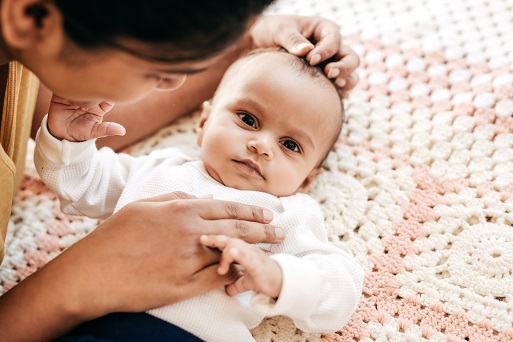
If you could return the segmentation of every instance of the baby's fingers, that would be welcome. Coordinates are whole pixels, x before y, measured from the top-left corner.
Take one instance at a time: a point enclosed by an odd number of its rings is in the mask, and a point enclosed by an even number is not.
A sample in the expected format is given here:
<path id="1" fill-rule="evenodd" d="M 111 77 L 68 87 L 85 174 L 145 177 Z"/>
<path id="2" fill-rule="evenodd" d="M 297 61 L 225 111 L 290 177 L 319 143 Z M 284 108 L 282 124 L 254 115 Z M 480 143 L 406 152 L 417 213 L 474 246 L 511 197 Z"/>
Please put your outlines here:
<path id="1" fill-rule="evenodd" d="M 223 251 L 220 264 L 220 275 L 225 274 L 229 269 L 231 263 L 236 263 L 244 268 L 245 274 L 250 275 L 250 278 L 256 278 L 261 274 L 265 264 L 268 259 L 264 252 L 257 247 L 246 243 L 243 241 L 234 239 Z"/>
<path id="2" fill-rule="evenodd" d="M 233 258 L 228 256 L 224 251 L 227 247 L 231 239 L 229 237 L 222 235 L 201 235 L 200 238 L 200 243 L 207 247 L 216 248 L 223 251 L 218 269 L 218 273 L 222 275 L 227 273 L 230 269 L 230 265 L 233 261 Z"/>
<path id="3" fill-rule="evenodd" d="M 228 295 L 230 296 L 234 296 L 240 293 L 247 292 L 245 291 L 251 290 L 251 288 L 247 288 L 244 282 L 245 277 L 241 277 L 234 282 L 225 286 L 225 290 Z"/>
<path id="4" fill-rule="evenodd" d="M 222 254 L 219 267 L 217 272 L 222 275 L 228 273 L 230 269 L 230 265 L 235 262 L 238 262 L 241 257 L 244 253 L 240 252 L 244 250 L 244 246 L 246 243 L 241 240 L 232 238 L 222 235 L 202 235 L 200 238 L 200 242 L 207 247 L 216 248 L 222 251 Z"/>
<path id="5" fill-rule="evenodd" d="M 241 254 L 240 249 L 232 245 L 228 245 L 223 251 L 221 257 L 220 264 L 218 269 L 218 273 L 221 275 L 227 274 L 229 272 L 231 264 L 238 261 L 237 260 Z"/>
<path id="6" fill-rule="evenodd" d="M 201 235 L 200 238 L 200 242 L 205 246 L 222 250 L 224 250 L 228 244 L 230 240 L 230 238 L 224 235 Z"/>
<path id="7" fill-rule="evenodd" d="M 66 99 L 54 94 L 53 93 L 50 104 L 64 105 L 72 109 L 78 109 L 79 107 L 79 106 Z"/>
<path id="8" fill-rule="evenodd" d="M 121 136 L 125 135 L 126 131 L 124 127 L 121 125 L 117 123 L 111 122 L 103 122 L 99 124 L 98 124 L 92 138 L 99 138 L 109 136 L 117 136 L 115 135 Z"/>

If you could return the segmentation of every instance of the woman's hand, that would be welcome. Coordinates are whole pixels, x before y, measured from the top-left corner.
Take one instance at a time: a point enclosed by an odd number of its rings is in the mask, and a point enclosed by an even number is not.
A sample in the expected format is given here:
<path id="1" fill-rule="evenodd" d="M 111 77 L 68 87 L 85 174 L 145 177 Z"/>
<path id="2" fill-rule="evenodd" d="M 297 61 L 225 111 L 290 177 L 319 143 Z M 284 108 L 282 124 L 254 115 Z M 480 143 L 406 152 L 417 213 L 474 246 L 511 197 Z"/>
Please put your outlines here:
<path id="1" fill-rule="evenodd" d="M 114 105 L 112 103 L 102 102 L 91 107 L 82 107 L 56 95 L 53 95 L 51 101 L 48 114 L 48 131 L 56 138 L 76 142 L 89 140 L 107 136 L 118 135 L 124 135 L 125 131 L 124 127 L 114 122 L 103 122 L 104 116 Z"/>
<path id="2" fill-rule="evenodd" d="M 255 48 L 281 46 L 291 53 L 301 57 L 305 56 L 309 64 L 316 65 L 325 61 L 329 61 L 324 67 L 324 73 L 332 80 L 342 93 L 355 87 L 359 79 L 355 71 L 360 62 L 358 55 L 350 48 L 343 45 L 340 27 L 332 21 L 318 17 L 272 15 L 260 17 L 252 28 L 250 34 Z"/>
<path id="3" fill-rule="evenodd" d="M 215 270 L 222 254 L 200 244 L 200 236 L 204 234 L 221 234 L 240 238 L 252 243 L 264 241 L 274 243 L 279 242 L 274 227 L 268 224 L 272 216 L 271 212 L 258 207 L 210 199 L 196 199 L 182 193 L 172 193 L 149 199 L 130 203 L 113 216 L 105 221 L 94 231 L 76 244 L 71 251 L 77 260 L 71 264 L 76 265 L 82 261 L 86 262 L 81 268 L 89 268 L 89 272 L 80 272 L 89 278 L 93 274 L 97 284 L 91 288 L 86 305 L 95 309 L 104 307 L 108 298 L 107 309 L 104 313 L 115 311 L 142 311 L 183 300 L 223 285 L 234 280 L 235 274 L 227 273 L 219 277 Z M 78 288 L 81 283 L 87 283 L 88 279 L 79 280 L 77 275 L 73 280 Z"/>
<path id="4" fill-rule="evenodd" d="M 258 207 L 210 199 L 196 199 L 181 193 L 172 193 L 153 198 L 130 203 L 97 227 L 94 231 L 72 246 L 31 276 L 0 297 L 0 330 L 5 341 L 45 340 L 62 334 L 82 322 L 113 312 L 138 312 L 173 303 L 198 295 L 235 281 L 237 274 L 233 271 L 223 275 L 216 273 L 221 253 L 200 244 L 200 236 L 206 234 L 219 234 L 240 238 L 250 243 L 264 242 L 275 243 L 283 240 L 283 230 L 268 224 L 272 219 L 272 212 Z"/>

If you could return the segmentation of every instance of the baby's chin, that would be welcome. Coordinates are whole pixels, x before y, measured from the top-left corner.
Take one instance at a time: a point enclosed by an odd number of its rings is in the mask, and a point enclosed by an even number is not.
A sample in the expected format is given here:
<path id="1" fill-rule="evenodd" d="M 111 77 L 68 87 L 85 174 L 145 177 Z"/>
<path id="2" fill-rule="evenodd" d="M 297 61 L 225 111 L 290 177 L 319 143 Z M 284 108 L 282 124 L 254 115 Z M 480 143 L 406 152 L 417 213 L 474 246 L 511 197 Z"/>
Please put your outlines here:
<path id="1" fill-rule="evenodd" d="M 255 186 L 255 185 L 248 182 L 227 182 L 231 184 L 224 184 L 225 186 L 239 190 L 244 191 L 251 191 L 267 193 L 276 197 L 285 197 L 293 195 L 297 193 L 297 191 L 287 191 L 289 192 L 284 191 L 278 192 L 270 190 L 268 188 L 260 186 Z"/>
<path id="2" fill-rule="evenodd" d="M 276 197 L 285 197 L 293 195 L 297 193 L 300 185 L 299 185 L 293 189 L 280 189 L 280 191 L 275 191 L 275 189 L 271 189 L 269 182 L 263 179 L 254 178 L 241 176 L 240 174 L 234 173 L 223 172 L 215 171 L 208 167 L 205 162 L 205 168 L 210 176 L 219 183 L 227 187 L 243 191 L 251 191 L 267 193 Z"/>

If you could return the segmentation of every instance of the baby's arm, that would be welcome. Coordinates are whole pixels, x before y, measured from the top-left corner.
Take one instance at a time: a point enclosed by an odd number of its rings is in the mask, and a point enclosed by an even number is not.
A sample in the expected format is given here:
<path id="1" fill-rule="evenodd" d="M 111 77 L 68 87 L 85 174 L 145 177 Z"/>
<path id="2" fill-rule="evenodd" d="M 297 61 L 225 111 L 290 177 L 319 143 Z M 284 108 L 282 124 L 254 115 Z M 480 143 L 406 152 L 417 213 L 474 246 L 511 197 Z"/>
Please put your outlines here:
<path id="1" fill-rule="evenodd" d="M 222 251 L 222 255 L 218 271 L 221 276 L 228 273 L 233 262 L 242 266 L 243 275 L 233 283 L 226 286 L 226 291 L 228 295 L 233 296 L 237 294 L 251 290 L 264 294 L 272 298 L 276 298 L 280 295 L 282 284 L 282 272 L 280 266 L 258 247 L 249 244 L 242 240 L 222 235 L 203 235 L 200 239 L 201 243 L 207 247 L 216 248 Z"/>
<path id="2" fill-rule="evenodd" d="M 102 122 L 103 116 L 112 106 L 103 102 L 97 107 L 86 109 L 74 106 L 64 99 L 54 96 L 48 116 L 43 119 L 41 127 L 36 137 L 36 147 L 34 153 L 36 168 L 43 182 L 56 192 L 60 199 L 61 209 L 68 214 L 104 218 L 111 215 L 130 177 L 134 177 L 140 180 L 152 170 L 159 162 L 167 158 L 151 158 L 147 156 L 142 156 L 137 158 L 121 153 L 117 154 L 110 149 L 106 148 L 98 151 L 92 138 L 124 129 L 120 126 Z M 49 122 L 53 119 L 53 125 Z"/>
<path id="3" fill-rule="evenodd" d="M 305 205 L 287 210 L 276 223 L 286 230 L 286 239 L 280 244 L 272 247 L 273 255 L 267 254 L 256 246 L 247 244 L 241 240 L 218 235 L 201 236 L 200 242 L 207 247 L 216 248 L 223 252 L 218 269 L 220 275 L 226 274 L 230 268 L 240 266 L 240 277 L 233 283 L 226 286 L 226 293 L 231 296 L 250 290 L 256 291 L 251 301 L 252 306 L 266 316 L 284 315 L 293 319 L 295 325 L 304 331 L 333 332 L 343 327 L 356 309 L 362 290 L 364 271 L 349 254 L 328 243 L 322 215 L 318 206 L 313 208 L 311 200 L 300 203 Z"/>
<path id="4" fill-rule="evenodd" d="M 48 130 L 47 117 L 42 120 L 42 125 L 36 136 L 36 145 L 34 151 L 34 160 L 37 171 L 43 182 L 59 196 L 61 209 L 64 213 L 74 215 L 83 215 L 103 218 L 111 215 L 126 184 L 134 161 L 129 155 L 118 155 L 108 148 L 98 152 L 95 145 L 95 139 L 81 142 L 72 142 L 55 138 Z"/>
<path id="5" fill-rule="evenodd" d="M 281 198 L 285 211 L 278 218 L 275 224 L 283 227 L 286 232 L 286 238 L 281 244 L 270 247 L 274 254 L 270 257 L 279 264 L 283 275 L 281 294 L 276 302 L 260 294 L 253 296 L 251 303 L 259 311 L 267 316 L 284 315 L 293 319 L 295 325 L 303 331 L 332 332 L 339 330 L 347 323 L 357 307 L 362 291 L 364 272 L 353 257 L 339 248 L 332 245 L 328 242 L 326 229 L 322 212 L 315 200 L 303 194 L 298 194 L 289 198 Z"/>
<path id="6" fill-rule="evenodd" d="M 124 127 L 116 123 L 110 122 L 103 122 L 104 116 L 114 105 L 105 101 L 87 108 L 79 106 L 59 96 L 53 95 L 51 101 L 48 114 L 48 130 L 56 139 L 78 142 L 114 135 L 124 135 L 125 131 Z"/>

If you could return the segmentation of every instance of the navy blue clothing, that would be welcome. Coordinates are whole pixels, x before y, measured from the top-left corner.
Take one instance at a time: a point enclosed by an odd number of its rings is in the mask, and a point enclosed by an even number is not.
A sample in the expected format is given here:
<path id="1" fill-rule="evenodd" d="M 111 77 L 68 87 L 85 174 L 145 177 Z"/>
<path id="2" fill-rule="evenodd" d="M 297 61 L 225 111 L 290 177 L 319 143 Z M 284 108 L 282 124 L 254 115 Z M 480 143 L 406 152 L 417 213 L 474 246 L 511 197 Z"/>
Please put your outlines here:
<path id="1" fill-rule="evenodd" d="M 56 342 L 144 342 L 148 341 L 155 342 L 166 342 L 170 341 L 189 342 L 202 342 L 202 340 L 186 331 L 172 324 L 145 313 L 113 313 L 84 323 L 79 326 L 69 333 L 56 340 Z"/>

